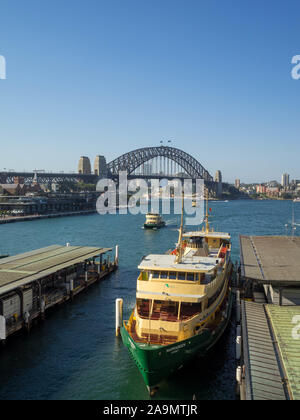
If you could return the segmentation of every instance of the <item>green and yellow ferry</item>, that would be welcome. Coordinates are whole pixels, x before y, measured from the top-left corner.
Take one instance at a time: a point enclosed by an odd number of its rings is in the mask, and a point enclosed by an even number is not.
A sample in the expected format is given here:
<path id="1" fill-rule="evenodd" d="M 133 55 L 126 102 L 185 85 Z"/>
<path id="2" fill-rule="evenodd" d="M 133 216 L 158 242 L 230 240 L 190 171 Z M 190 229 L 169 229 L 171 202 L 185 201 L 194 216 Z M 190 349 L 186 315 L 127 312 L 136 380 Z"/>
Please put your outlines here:
<path id="1" fill-rule="evenodd" d="M 160 229 L 160 228 L 165 226 L 165 222 L 163 220 L 161 215 L 160 214 L 151 212 L 146 214 L 146 220 L 144 224 L 144 229 Z"/>
<path id="2" fill-rule="evenodd" d="M 214 232 L 209 226 L 208 216 L 206 212 L 206 224 L 202 231 L 183 233 L 183 218 L 179 232 L 179 240 L 175 250 L 169 254 L 157 255 L 149 255 L 143 258 L 139 266 L 140 274 L 137 280 L 136 305 L 128 321 L 124 321 L 121 333 L 123 342 L 141 373 L 151 395 L 162 380 L 197 355 L 203 355 L 219 340 L 226 328 L 230 318 L 232 303 L 232 295 L 230 285 L 230 279 L 232 271 L 232 265 L 230 257 L 231 249 L 231 238 L 229 233 Z"/>

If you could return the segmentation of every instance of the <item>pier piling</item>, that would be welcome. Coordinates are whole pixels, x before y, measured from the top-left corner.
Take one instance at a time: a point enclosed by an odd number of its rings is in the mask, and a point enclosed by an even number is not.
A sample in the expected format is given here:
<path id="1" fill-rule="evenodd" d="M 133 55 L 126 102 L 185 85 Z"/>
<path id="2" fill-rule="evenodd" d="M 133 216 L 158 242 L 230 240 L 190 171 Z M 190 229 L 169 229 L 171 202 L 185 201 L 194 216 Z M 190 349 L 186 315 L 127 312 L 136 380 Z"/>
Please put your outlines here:
<path id="1" fill-rule="evenodd" d="M 123 321 L 123 299 L 119 298 L 117 299 L 116 300 L 116 335 L 117 337 L 120 335 L 120 331 Z"/>

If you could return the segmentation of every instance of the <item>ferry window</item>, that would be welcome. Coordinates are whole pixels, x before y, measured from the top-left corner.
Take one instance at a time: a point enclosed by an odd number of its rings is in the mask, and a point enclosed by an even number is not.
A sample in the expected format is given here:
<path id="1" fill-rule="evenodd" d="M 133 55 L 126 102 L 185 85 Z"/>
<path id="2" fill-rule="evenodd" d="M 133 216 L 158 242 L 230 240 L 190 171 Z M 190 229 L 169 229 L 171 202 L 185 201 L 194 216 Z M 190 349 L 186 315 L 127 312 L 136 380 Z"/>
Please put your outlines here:
<path id="1" fill-rule="evenodd" d="M 163 279 L 167 279 L 168 277 L 168 272 L 161 272 L 161 278 Z"/>
<path id="2" fill-rule="evenodd" d="M 186 273 L 178 273 L 178 280 L 185 280 L 186 276 Z"/>
<path id="3" fill-rule="evenodd" d="M 141 279 L 145 281 L 148 280 L 148 272 L 146 271 L 142 271 L 141 274 Z"/>
<path id="4" fill-rule="evenodd" d="M 152 314 L 151 319 L 159 319 L 169 321 L 177 321 L 178 317 L 179 302 L 165 301 L 154 301 Z"/>
<path id="5" fill-rule="evenodd" d="M 137 309 L 139 316 L 143 317 L 147 317 L 149 316 L 150 306 L 150 300 L 146 299 L 137 299 Z"/>
<path id="6" fill-rule="evenodd" d="M 176 272 L 170 272 L 169 275 L 169 279 L 176 279 L 177 277 L 176 273 L 177 274 Z"/>
<path id="7" fill-rule="evenodd" d="M 188 303 L 182 302 L 181 307 L 180 316 L 181 320 L 185 320 L 190 318 L 196 315 L 197 314 L 201 313 L 202 309 L 202 303 Z"/>
<path id="8" fill-rule="evenodd" d="M 152 271 L 151 274 L 152 274 L 152 278 L 159 278 L 159 274 L 161 274 L 157 271 Z"/>
<path id="9" fill-rule="evenodd" d="M 194 273 L 187 273 L 187 280 L 192 281 L 194 281 Z"/>
<path id="10" fill-rule="evenodd" d="M 211 281 L 212 280 L 212 276 L 209 274 L 205 274 L 205 278 L 204 279 L 203 284 L 209 284 Z"/>

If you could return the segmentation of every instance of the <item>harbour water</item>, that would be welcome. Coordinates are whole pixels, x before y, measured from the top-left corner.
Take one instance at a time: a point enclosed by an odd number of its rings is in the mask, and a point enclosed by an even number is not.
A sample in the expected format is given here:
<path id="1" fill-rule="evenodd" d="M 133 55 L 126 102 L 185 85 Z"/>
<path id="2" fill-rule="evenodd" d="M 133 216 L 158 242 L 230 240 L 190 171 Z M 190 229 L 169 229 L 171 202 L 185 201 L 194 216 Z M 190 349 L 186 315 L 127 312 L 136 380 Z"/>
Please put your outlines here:
<path id="1" fill-rule="evenodd" d="M 124 300 L 124 319 L 130 314 L 135 302 L 135 290 L 138 271 L 137 266 L 144 254 L 162 253 L 173 247 L 178 235 L 177 229 L 180 222 L 180 215 L 163 216 L 168 227 L 155 231 L 142 230 L 145 215 L 94 215 L 32 221 L 0 226 L 0 254 L 15 254 L 54 244 L 65 244 L 108 247 L 118 244 L 120 248 L 119 270 L 103 281 L 95 285 L 74 300 L 48 314 L 45 324 L 40 323 L 32 329 L 30 336 L 23 333 L 9 339 L 5 347 L 0 350 L 0 399 L 94 399 L 123 400 L 150 399 L 139 372 L 129 357 L 120 339 L 115 337 L 115 299 L 121 296 Z M 204 360 L 200 358 L 165 381 L 154 399 L 192 399 L 194 394 L 197 399 L 235 399 L 235 389 L 234 328 L 232 324 L 223 338 Z M 213 210 L 212 225 L 215 229 L 231 233 L 233 240 L 233 261 L 239 258 L 238 234 L 253 235 L 284 235 L 291 232 L 292 206 L 295 207 L 295 222 L 300 224 L 300 204 L 287 201 L 259 201 L 242 200 L 227 202 L 210 203 Z"/>

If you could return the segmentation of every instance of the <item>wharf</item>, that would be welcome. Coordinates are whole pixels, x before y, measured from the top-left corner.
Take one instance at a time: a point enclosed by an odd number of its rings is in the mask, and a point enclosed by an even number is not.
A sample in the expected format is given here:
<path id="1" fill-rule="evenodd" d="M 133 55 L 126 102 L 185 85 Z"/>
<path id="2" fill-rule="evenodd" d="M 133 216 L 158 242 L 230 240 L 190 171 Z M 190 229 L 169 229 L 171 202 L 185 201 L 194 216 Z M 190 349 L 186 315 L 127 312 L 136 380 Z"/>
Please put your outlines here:
<path id="1" fill-rule="evenodd" d="M 267 311 L 272 323 L 275 339 L 278 344 L 280 355 L 280 360 L 282 360 L 282 365 L 286 380 L 290 399 L 296 400 L 300 400 L 300 306 L 292 306 L 279 307 L 275 305 L 267 305 Z"/>
<path id="2" fill-rule="evenodd" d="M 246 400 L 286 400 L 286 394 L 283 385 L 275 349 L 265 310 L 264 305 L 258 303 L 242 301 L 241 310 L 242 308 L 242 330 L 243 334 L 242 338 L 243 342 L 242 363 L 244 367 L 244 375 L 241 387 L 241 399 Z"/>
<path id="3" fill-rule="evenodd" d="M 299 357 L 300 347 L 300 334 L 297 333 L 296 319 L 298 319 L 298 329 L 299 331 L 300 310 L 299 306 L 287 307 L 289 306 L 266 305 L 253 302 L 242 301 L 242 329 L 243 333 L 242 358 L 242 362 L 244 369 L 242 381 L 240 387 L 242 400 L 300 400 L 300 361 Z"/>
<path id="4" fill-rule="evenodd" d="M 245 288 L 252 291 L 255 285 L 263 286 L 268 303 L 283 305 L 300 305 L 300 237 L 272 236 L 240 236 L 240 242 L 241 276 L 245 284 Z"/>
<path id="5" fill-rule="evenodd" d="M 0 341 L 5 341 L 8 336 L 25 327 L 29 331 L 34 320 L 38 318 L 44 319 L 46 311 L 52 307 L 72 299 L 76 295 L 94 283 L 105 277 L 118 267 L 118 247 L 114 259 L 109 255 L 113 248 L 106 248 L 54 245 L 45 248 L 6 258 L 0 259 Z"/>
<path id="6" fill-rule="evenodd" d="M 94 210 L 89 210 L 71 211 L 57 213 L 41 214 L 36 215 L 20 216 L 14 216 L 10 217 L 0 218 L 0 224 L 14 223 L 17 222 L 32 221 L 34 220 L 45 219 L 72 216 L 87 215 L 96 213 L 96 212 L 95 208 Z"/>
<path id="7" fill-rule="evenodd" d="M 238 281 L 237 307 L 241 309 L 241 326 L 237 326 L 241 333 L 237 335 L 237 357 L 239 364 L 237 371 L 237 378 L 241 400 L 300 400 L 300 394 L 300 241 L 300 237 L 274 236 L 240 236 L 240 257 L 241 263 Z"/>

